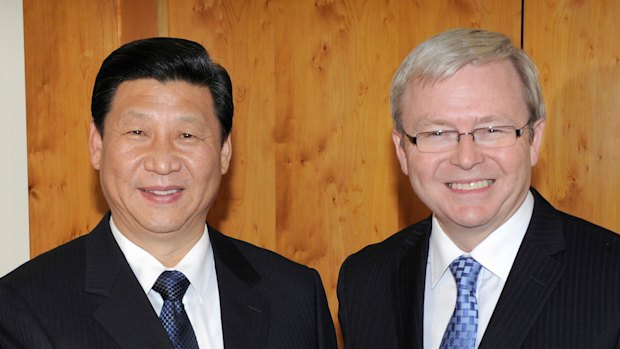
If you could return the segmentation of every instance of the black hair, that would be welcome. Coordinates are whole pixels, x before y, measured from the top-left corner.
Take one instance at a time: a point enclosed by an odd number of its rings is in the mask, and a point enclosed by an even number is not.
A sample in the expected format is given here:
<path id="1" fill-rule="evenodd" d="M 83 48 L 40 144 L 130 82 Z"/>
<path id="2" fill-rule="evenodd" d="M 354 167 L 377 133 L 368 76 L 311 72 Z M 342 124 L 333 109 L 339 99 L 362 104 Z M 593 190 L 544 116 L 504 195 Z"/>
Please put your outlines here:
<path id="1" fill-rule="evenodd" d="M 231 131 L 234 111 L 231 80 L 227 72 L 223 67 L 212 61 L 206 49 L 198 43 L 184 39 L 158 37 L 146 39 L 137 40 L 124 45 L 114 51 L 104 60 L 95 80 L 91 103 L 91 110 L 93 121 L 99 133 L 103 136 L 105 119 L 110 109 L 112 101 L 118 87 L 122 82 L 140 79 L 155 79 L 162 83 L 173 81 L 181 81 L 208 88 L 212 96 L 216 116 L 219 122 L 221 131 L 221 142 L 225 141 Z"/>

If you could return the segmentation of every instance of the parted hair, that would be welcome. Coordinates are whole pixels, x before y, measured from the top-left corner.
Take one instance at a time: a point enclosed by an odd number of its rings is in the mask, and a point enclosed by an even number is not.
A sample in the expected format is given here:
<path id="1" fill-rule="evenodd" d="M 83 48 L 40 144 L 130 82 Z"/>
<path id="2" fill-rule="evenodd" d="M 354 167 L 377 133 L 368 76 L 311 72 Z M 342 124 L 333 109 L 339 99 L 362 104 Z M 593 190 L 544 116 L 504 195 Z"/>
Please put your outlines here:
<path id="1" fill-rule="evenodd" d="M 221 131 L 221 142 L 225 141 L 232 128 L 234 109 L 233 103 L 232 84 L 227 71 L 220 65 L 212 61 L 206 49 L 198 43 L 186 39 L 157 37 L 133 41 L 124 45 L 112 52 L 103 62 L 95 81 L 91 102 L 91 112 L 94 123 L 100 134 L 104 136 L 104 125 L 106 116 L 110 110 L 112 101 L 119 85 L 126 81 L 141 79 L 154 79 L 162 83 L 173 81 L 182 81 L 209 89 L 214 103 L 214 111 L 219 122 Z"/>
<path id="2" fill-rule="evenodd" d="M 391 109 L 394 126 L 398 131 L 403 131 L 402 122 L 402 100 L 406 90 L 411 84 L 420 84 L 420 86 L 429 86 L 452 76 L 460 69 L 469 64 L 479 65 L 504 60 L 511 61 L 520 78 L 523 89 L 523 95 L 529 114 L 528 122 L 531 127 L 537 120 L 545 119 L 545 107 L 540 85 L 538 71 L 531 59 L 523 50 L 514 46 L 509 38 L 503 34 L 499 33 L 476 29 L 453 29 L 434 36 L 414 48 L 399 67 L 393 79 L 390 97 Z"/>

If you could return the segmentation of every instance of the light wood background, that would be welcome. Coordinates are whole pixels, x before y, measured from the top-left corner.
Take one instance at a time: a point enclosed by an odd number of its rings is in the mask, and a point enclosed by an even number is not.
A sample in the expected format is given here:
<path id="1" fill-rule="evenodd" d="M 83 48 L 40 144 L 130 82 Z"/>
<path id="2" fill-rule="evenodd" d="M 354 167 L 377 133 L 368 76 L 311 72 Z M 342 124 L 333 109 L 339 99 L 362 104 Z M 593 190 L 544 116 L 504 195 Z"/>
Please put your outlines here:
<path id="1" fill-rule="evenodd" d="M 208 222 L 230 235 L 269 248 L 321 272 L 334 318 L 337 307 L 335 288 L 339 266 L 346 256 L 371 243 L 377 242 L 429 214 L 412 193 L 406 177 L 400 173 L 390 139 L 389 85 L 396 68 L 414 46 L 437 32 L 456 27 L 477 27 L 507 33 L 517 45 L 522 44 L 540 68 L 549 113 L 541 161 L 535 170 L 534 185 L 558 207 L 612 229 L 620 230 L 618 210 L 620 124 L 616 116 L 620 107 L 620 52 L 619 29 L 620 4 L 616 1 L 460 0 L 219 0 L 24 0 L 31 253 L 32 257 L 91 230 L 107 209 L 88 158 L 87 139 L 92 85 L 101 61 L 116 47 L 134 39 L 158 35 L 183 37 L 201 42 L 229 72 L 233 81 L 236 112 L 233 129 L 233 161 Z"/>

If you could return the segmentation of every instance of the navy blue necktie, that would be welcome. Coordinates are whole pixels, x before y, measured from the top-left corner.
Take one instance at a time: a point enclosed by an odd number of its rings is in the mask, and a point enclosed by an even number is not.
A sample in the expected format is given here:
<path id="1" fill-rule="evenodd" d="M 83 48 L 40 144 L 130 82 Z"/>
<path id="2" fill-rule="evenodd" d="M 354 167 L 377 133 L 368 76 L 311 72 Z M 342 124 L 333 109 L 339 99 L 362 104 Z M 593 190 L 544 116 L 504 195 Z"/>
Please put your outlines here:
<path id="1" fill-rule="evenodd" d="M 152 288 L 161 295 L 164 301 L 160 315 L 160 319 L 173 345 L 173 349 L 199 349 L 193 329 L 183 305 L 182 299 L 190 283 L 183 273 L 176 271 L 164 271 L 159 277 Z"/>
<path id="2" fill-rule="evenodd" d="M 455 279 L 457 287 L 457 299 L 454 312 L 449 322 L 441 343 L 440 349 L 471 349 L 475 348 L 478 324 L 478 306 L 476 296 L 476 290 L 477 278 L 482 266 L 472 257 L 463 255 L 453 261 L 449 267 Z"/>

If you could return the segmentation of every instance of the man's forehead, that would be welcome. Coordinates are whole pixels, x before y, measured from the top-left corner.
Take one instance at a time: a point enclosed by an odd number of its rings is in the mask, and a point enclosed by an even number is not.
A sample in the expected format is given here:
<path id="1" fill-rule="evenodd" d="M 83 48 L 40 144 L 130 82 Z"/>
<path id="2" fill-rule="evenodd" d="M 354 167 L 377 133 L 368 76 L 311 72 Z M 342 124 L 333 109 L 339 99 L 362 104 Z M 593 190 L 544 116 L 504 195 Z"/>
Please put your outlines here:
<path id="1" fill-rule="evenodd" d="M 466 121 L 470 122 L 474 125 L 482 125 L 497 126 L 511 123 L 511 115 L 492 114 L 480 115 L 463 115 L 455 117 L 448 117 L 441 115 L 436 115 L 424 114 L 415 119 L 415 123 L 417 127 L 434 126 L 440 126 L 453 127 L 456 121 Z"/>

